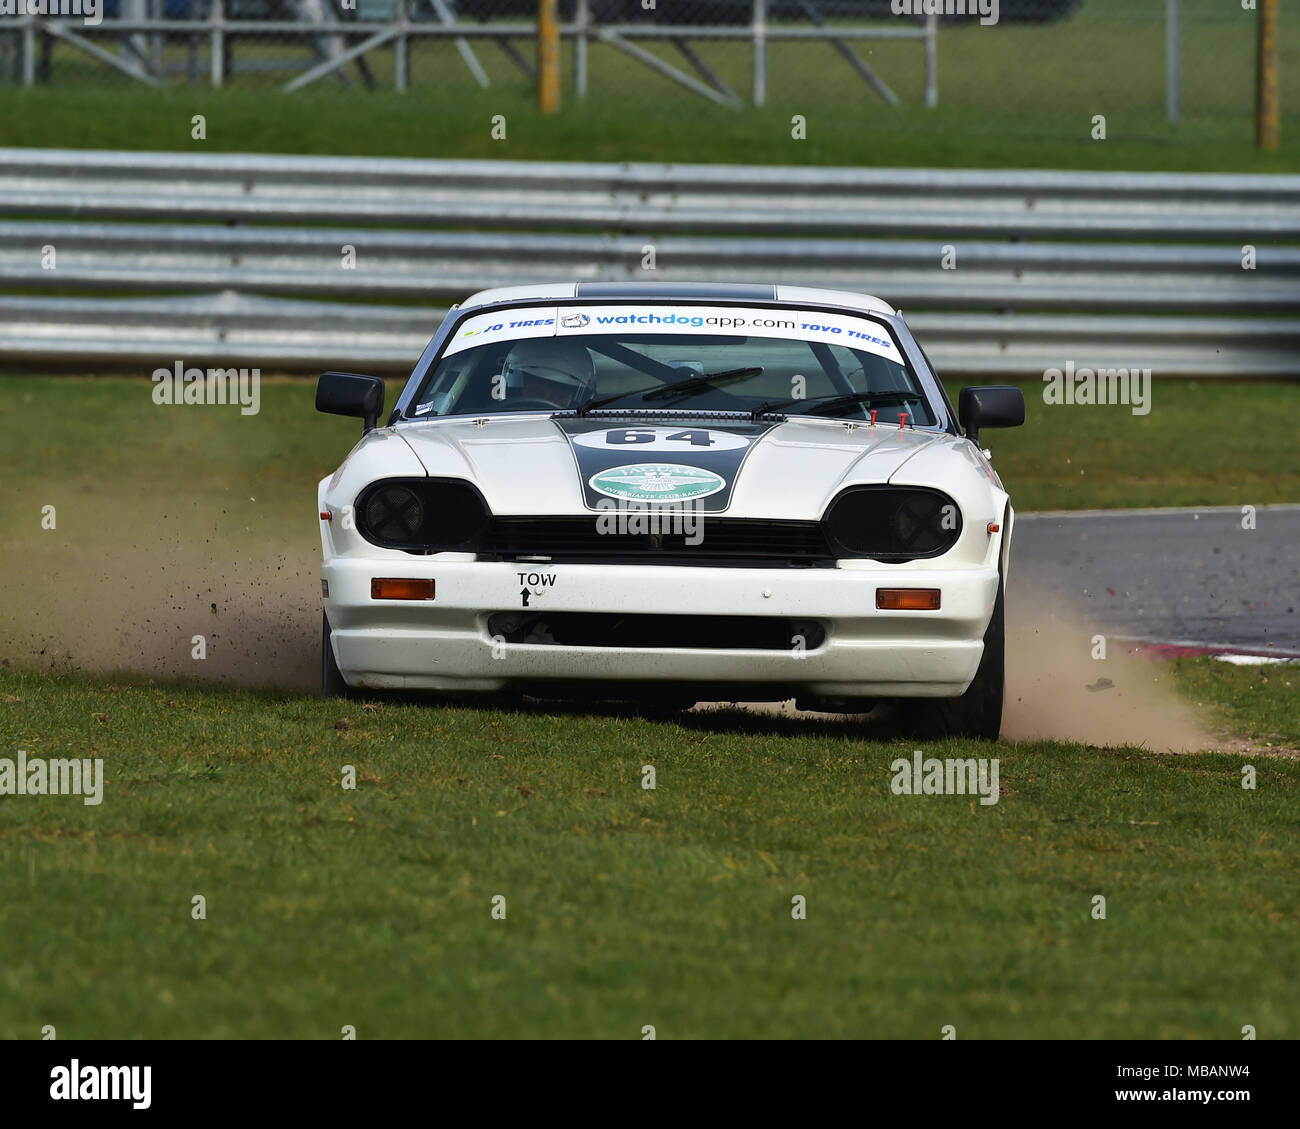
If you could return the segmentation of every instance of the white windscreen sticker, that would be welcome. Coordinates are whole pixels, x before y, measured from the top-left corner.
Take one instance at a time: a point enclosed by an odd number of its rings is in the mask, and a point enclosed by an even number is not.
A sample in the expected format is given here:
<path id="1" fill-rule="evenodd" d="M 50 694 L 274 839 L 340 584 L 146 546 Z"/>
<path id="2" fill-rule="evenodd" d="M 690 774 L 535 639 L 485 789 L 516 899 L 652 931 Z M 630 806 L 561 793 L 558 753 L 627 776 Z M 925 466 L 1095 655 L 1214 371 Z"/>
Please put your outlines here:
<path id="1" fill-rule="evenodd" d="M 478 345 L 494 341 L 554 336 L 558 310 L 554 307 L 496 311 L 474 316 L 462 323 L 444 351 L 444 357 Z"/>
<path id="2" fill-rule="evenodd" d="M 698 334 L 780 338 L 839 345 L 872 353 L 903 364 L 901 356 L 887 329 L 878 322 L 850 315 L 793 309 L 650 305 L 601 305 L 519 309 L 478 315 L 463 323 L 445 350 L 444 357 L 489 341 L 536 337 L 599 334 Z"/>

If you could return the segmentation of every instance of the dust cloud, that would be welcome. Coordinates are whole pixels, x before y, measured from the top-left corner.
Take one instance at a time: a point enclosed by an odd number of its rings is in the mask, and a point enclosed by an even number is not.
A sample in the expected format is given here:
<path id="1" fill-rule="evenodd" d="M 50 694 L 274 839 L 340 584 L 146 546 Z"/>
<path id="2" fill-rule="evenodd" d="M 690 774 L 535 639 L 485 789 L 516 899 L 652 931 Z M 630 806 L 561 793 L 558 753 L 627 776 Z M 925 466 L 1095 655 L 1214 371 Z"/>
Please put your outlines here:
<path id="1" fill-rule="evenodd" d="M 1024 581 L 1007 592 L 1007 682 L 1001 739 L 1014 742 L 1038 739 L 1069 742 L 1101 747 L 1136 746 L 1162 753 L 1197 752 L 1225 747 L 1200 723 L 1191 705 L 1177 693 L 1165 664 L 1140 654 L 1120 640 L 1106 637 L 1104 659 L 1092 657 L 1100 630 L 1089 625 L 1082 611 L 1067 613 L 1060 608 L 1058 596 L 1045 598 Z M 918 711 L 925 711 L 925 701 L 918 700 L 884 707 L 862 717 L 864 736 L 875 730 L 887 737 L 911 730 Z M 845 715 L 800 712 L 789 701 L 780 703 L 701 703 L 696 710 L 735 709 L 768 716 L 801 717 L 835 722 Z"/>
<path id="2" fill-rule="evenodd" d="M 1044 610 L 1052 605 L 1034 593 L 1031 586 L 1023 584 L 1007 592 L 1007 684 L 1002 736 L 1009 740 L 1052 739 L 1098 746 L 1136 745 L 1158 752 L 1194 752 L 1216 747 L 1216 739 L 1201 726 L 1191 705 L 1177 693 L 1165 664 L 1135 653 L 1119 639 L 1104 637 L 1105 659 L 1093 657 L 1096 636 L 1105 634 L 1089 626 L 1079 614 Z"/>
<path id="3" fill-rule="evenodd" d="M 133 674 L 310 691 L 318 686 L 320 613 L 317 547 L 314 525 L 302 522 L 277 541 L 261 536 L 222 537 L 194 514 L 151 538 L 140 535 L 140 523 L 108 522 L 73 539 L 31 539 L 0 566 L 0 597 L 7 612 L 0 626 L 0 661 L 11 668 Z M 1215 739 L 1199 725 L 1192 707 L 1177 695 L 1164 664 L 1128 653 L 1120 641 L 1108 638 L 1106 660 L 1092 659 L 1094 633 L 1082 618 L 1071 618 L 1035 593 L 1025 580 L 1008 592 L 1008 682 L 1003 731 L 1006 740 L 1052 739 L 1107 746 L 1136 745 L 1156 751 L 1191 751 L 1216 747 Z M 793 704 L 752 707 L 766 713 L 794 714 Z M 206 658 L 194 658 L 194 636 L 204 636 Z M 128 539 L 113 531 L 126 527 L 137 531 Z"/>
<path id="4" fill-rule="evenodd" d="M 0 625 L 0 661 L 8 668 L 59 672 L 122 673 L 302 690 L 314 689 L 319 679 L 319 586 L 317 562 L 306 554 L 291 554 L 243 541 L 226 561 L 196 547 L 162 543 L 125 548 L 107 531 L 73 546 L 51 542 L 29 546 L 18 570 L 10 557 L 0 574 L 0 599 L 8 611 Z M 202 636 L 203 658 L 196 657 L 197 636 Z"/>

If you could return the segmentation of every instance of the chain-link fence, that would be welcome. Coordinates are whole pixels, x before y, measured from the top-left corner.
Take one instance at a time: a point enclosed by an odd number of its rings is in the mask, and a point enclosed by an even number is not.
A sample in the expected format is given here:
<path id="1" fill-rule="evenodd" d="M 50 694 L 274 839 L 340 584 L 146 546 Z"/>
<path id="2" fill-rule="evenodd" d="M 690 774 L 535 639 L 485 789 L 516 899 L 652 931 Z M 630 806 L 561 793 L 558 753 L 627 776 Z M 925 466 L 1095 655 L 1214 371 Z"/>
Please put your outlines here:
<path id="1" fill-rule="evenodd" d="M 625 103 L 639 114 L 680 113 L 702 99 L 742 109 L 758 103 L 811 113 L 827 108 L 873 114 L 898 106 L 934 106 L 938 115 L 964 113 L 978 127 L 1103 115 L 1145 129 L 1178 117 L 1249 120 L 1254 106 L 1257 13 L 1235 0 L 559 0 L 565 105 L 583 99 Z M 265 90 L 392 89 L 435 106 L 442 95 L 526 94 L 535 86 L 537 0 L 0 0 L 0 86 L 90 87 L 133 83 L 164 87 L 211 85 Z M 1280 37 L 1283 77 L 1300 65 L 1300 12 L 1287 12 Z"/>

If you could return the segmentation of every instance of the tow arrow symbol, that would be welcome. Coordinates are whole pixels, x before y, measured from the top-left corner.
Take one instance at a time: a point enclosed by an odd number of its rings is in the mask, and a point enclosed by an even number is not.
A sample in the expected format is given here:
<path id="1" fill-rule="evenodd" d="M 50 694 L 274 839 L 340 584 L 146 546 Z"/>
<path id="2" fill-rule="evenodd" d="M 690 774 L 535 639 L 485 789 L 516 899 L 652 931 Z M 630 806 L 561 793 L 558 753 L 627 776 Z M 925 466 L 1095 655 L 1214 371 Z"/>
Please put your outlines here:
<path id="1" fill-rule="evenodd" d="M 529 598 L 529 589 L 525 587 L 521 589 L 522 604 L 523 608 L 528 606 Z"/>

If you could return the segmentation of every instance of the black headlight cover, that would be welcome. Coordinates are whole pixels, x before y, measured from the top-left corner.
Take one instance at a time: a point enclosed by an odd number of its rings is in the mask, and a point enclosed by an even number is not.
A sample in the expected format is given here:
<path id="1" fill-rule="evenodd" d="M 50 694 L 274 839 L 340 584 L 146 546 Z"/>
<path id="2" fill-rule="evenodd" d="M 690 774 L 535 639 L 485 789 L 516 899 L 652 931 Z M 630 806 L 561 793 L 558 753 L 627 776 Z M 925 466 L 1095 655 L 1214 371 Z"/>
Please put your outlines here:
<path id="1" fill-rule="evenodd" d="M 961 510 L 951 498 L 939 490 L 923 487 L 899 486 L 858 486 L 845 489 L 829 504 L 822 523 L 833 548 L 841 557 L 864 557 L 897 563 L 938 556 L 948 551 L 959 539 L 962 527 Z"/>
<path id="2" fill-rule="evenodd" d="M 465 480 L 441 478 L 393 478 L 380 480 L 368 485 L 358 494 L 355 505 L 357 529 L 366 540 L 380 547 L 423 553 L 447 551 L 474 552 L 490 519 L 490 511 L 478 490 Z"/>

